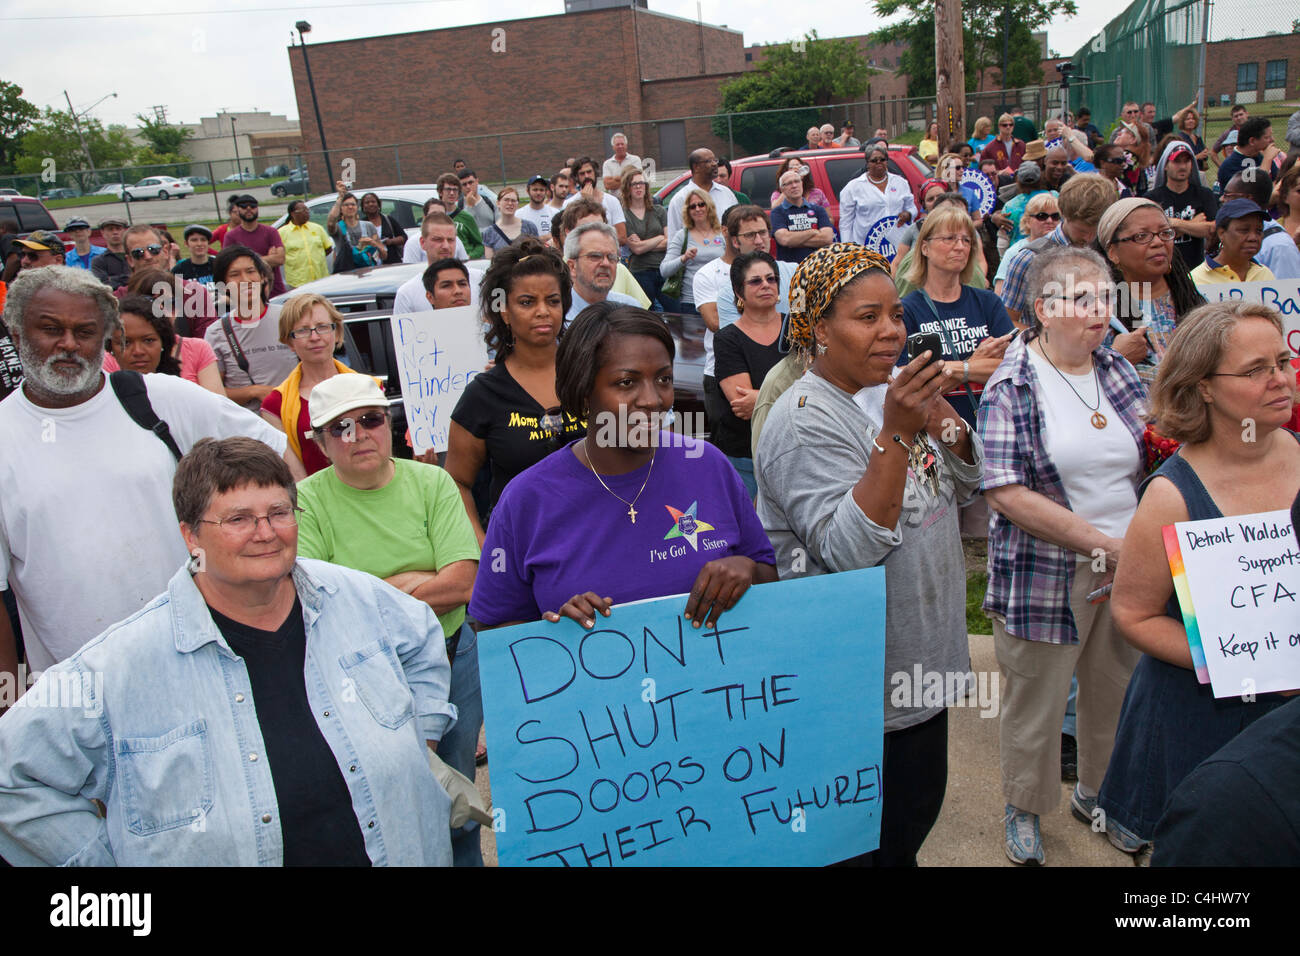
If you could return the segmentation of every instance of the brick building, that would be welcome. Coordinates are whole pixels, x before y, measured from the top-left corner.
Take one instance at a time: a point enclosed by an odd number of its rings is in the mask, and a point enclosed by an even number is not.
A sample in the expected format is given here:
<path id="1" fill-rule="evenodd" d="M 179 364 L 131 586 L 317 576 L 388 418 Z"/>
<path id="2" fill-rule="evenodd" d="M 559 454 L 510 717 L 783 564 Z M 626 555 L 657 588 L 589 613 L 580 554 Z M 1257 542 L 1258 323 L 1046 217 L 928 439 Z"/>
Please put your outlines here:
<path id="1" fill-rule="evenodd" d="M 689 150 L 703 145 L 724 153 L 728 144 L 713 135 L 708 117 L 717 107 L 719 85 L 746 69 L 741 32 L 640 9 L 632 6 L 311 45 L 308 52 L 333 169 L 326 175 L 301 46 L 288 48 L 303 136 L 313 182 L 334 182 L 344 159 L 355 160 L 355 180 L 366 184 L 431 181 L 462 156 L 485 181 L 523 181 L 533 172 L 553 173 L 567 156 L 588 153 L 602 158 L 610 154 L 609 137 L 616 129 L 627 133 L 631 153 L 652 157 L 662 167 L 683 166 Z M 397 78 L 377 97 L 371 80 L 359 81 L 358 65 Z M 664 117 L 699 117 L 654 123 Z M 544 133 L 510 133 L 521 130 L 549 130 Z"/>

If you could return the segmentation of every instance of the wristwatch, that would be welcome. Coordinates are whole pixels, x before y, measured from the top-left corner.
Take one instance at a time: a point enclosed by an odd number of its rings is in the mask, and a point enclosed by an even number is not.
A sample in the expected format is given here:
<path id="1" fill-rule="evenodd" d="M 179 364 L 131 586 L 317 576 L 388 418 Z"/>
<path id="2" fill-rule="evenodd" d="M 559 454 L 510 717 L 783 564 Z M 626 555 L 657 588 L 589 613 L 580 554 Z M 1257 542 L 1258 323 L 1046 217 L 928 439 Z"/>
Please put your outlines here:
<path id="1" fill-rule="evenodd" d="M 970 364 L 969 360 L 963 360 L 963 384 L 968 384 L 970 380 Z"/>

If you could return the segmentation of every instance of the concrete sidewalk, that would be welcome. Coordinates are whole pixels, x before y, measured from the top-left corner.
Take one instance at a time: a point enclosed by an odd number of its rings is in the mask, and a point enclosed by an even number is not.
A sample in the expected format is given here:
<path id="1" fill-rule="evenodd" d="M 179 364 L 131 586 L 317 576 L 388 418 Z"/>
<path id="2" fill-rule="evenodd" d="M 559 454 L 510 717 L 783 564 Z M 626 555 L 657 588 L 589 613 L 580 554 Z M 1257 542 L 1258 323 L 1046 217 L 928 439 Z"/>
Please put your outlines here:
<path id="1" fill-rule="evenodd" d="M 973 695 L 970 706 L 949 709 L 949 771 L 946 797 L 941 815 L 918 857 L 921 866 L 1015 866 L 1004 854 L 1003 796 L 1001 792 L 998 744 L 998 721 L 995 716 L 982 717 Z M 1061 783 L 1062 800 L 1055 813 L 1041 817 L 1041 829 L 1047 866 L 1134 866 L 1133 858 L 1113 848 L 1102 833 L 1097 833 L 1070 815 L 1069 800 L 1073 785 Z M 969 635 L 972 669 L 992 689 L 992 675 L 998 671 L 992 635 Z M 494 834 L 484 830 L 483 853 L 487 866 L 497 865 Z M 476 782 L 485 799 L 489 795 L 488 766 L 478 768 Z M 986 700 L 985 709 L 992 714 L 998 713 Z"/>

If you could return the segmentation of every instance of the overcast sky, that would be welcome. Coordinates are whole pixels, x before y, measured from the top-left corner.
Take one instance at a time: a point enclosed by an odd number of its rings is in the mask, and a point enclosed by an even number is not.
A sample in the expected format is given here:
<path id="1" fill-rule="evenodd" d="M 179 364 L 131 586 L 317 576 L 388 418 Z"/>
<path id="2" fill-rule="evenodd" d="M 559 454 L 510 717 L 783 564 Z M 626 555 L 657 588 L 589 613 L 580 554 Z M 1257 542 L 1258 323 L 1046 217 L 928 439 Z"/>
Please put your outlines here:
<path id="1" fill-rule="evenodd" d="M 485 23 L 482 0 L 378 0 L 370 3 L 323 0 L 316 4 L 282 0 L 176 0 L 172 3 L 144 0 L 139 6 L 66 0 L 54 5 L 36 0 L 0 0 L 0 21 L 5 27 L 5 52 L 0 78 L 21 85 L 29 102 L 66 109 L 65 87 L 76 109 L 84 110 L 107 92 L 119 93 L 95 107 L 92 114 L 103 122 L 136 125 L 134 115 L 165 104 L 170 122 L 193 122 L 222 110 L 259 109 L 298 117 L 286 52 L 294 22 L 305 17 L 314 25 L 308 43 Z M 807 4 L 781 0 L 649 0 L 650 10 L 703 21 L 743 31 L 745 44 L 786 41 L 812 28 L 825 37 L 863 34 L 882 25 L 864 0 L 822 0 Z M 1049 25 L 1049 45 L 1067 56 L 1125 8 L 1130 0 L 1081 0 L 1079 15 Z M 491 0 L 491 22 L 563 12 L 563 0 Z M 1276 0 L 1234 0 L 1234 14 L 1251 7 L 1289 25 Z M 526 38 L 507 37 L 508 52 L 527 56 Z M 1243 17 L 1257 33 L 1260 16 Z M 106 7 L 130 12 L 106 15 Z"/>

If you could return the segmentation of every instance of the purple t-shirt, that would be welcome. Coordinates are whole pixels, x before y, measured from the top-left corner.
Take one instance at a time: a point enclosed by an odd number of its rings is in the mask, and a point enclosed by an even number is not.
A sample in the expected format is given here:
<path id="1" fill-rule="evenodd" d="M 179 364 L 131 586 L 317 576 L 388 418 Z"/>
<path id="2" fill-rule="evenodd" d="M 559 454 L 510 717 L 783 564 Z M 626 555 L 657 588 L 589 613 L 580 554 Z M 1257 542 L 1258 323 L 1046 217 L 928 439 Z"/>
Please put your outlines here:
<path id="1" fill-rule="evenodd" d="M 271 226 L 259 223 L 253 231 L 247 231 L 241 226 L 234 227 L 229 230 L 223 244 L 224 249 L 236 244 L 245 246 L 264 257 L 271 249 L 283 246 L 283 241 L 277 230 Z M 274 282 L 270 295 L 275 296 L 286 291 L 281 267 L 273 267 Z"/>
<path id="2" fill-rule="evenodd" d="M 578 460 L 571 443 L 520 474 L 507 485 L 492 514 L 469 609 L 470 616 L 490 626 L 512 621 L 537 621 L 544 611 L 556 611 L 575 594 L 592 591 L 619 604 L 690 592 L 701 568 L 709 561 L 738 554 L 774 566 L 776 557 L 738 474 L 722 454 L 709 443 L 688 440 L 684 447 L 669 447 L 666 433 L 651 465 L 620 476 L 602 476 L 611 490 L 628 502 L 636 498 L 636 523 L 629 519 L 628 506 L 601 487 L 594 474 Z"/>

